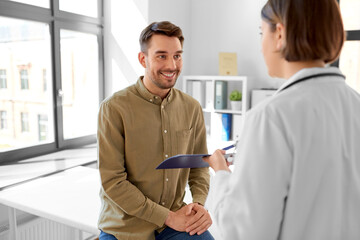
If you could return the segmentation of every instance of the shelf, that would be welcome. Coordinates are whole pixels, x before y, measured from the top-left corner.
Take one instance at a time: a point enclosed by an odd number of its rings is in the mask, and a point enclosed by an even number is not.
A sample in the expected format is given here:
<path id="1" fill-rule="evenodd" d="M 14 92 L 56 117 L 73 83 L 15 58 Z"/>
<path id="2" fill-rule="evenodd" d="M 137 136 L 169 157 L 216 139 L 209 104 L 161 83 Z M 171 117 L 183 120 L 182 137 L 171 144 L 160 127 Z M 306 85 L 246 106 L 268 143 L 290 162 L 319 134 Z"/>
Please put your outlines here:
<path id="1" fill-rule="evenodd" d="M 201 109 L 204 111 L 202 112 L 205 112 L 210 113 L 215 111 L 212 109 L 206 108 Z"/>
<path id="2" fill-rule="evenodd" d="M 215 109 L 203 108 L 203 110 L 202 108 L 203 112 L 208 113 L 213 113 L 211 112 L 218 113 L 227 113 L 239 115 L 242 115 L 242 111 L 238 111 L 229 109 Z"/>
<path id="3" fill-rule="evenodd" d="M 227 113 L 239 115 L 242 115 L 242 111 L 238 111 L 227 109 L 219 110 L 221 109 L 216 109 L 212 111 L 216 112 L 214 113 Z"/>
<path id="4" fill-rule="evenodd" d="M 183 76 L 184 92 L 192 96 L 199 102 L 203 109 L 206 130 L 208 139 L 214 139 L 217 141 L 231 141 L 239 138 L 245 115 L 245 111 L 249 108 L 248 103 L 247 76 L 208 76 L 204 75 L 194 76 Z M 242 101 L 241 110 L 231 110 L 229 96 L 232 90 L 239 90 L 242 94 Z M 229 128 L 231 132 L 230 139 L 228 139 L 229 133 L 225 129 L 226 123 L 223 121 L 227 121 L 231 124 Z M 222 114 L 231 114 L 230 120 L 225 120 L 227 117 Z"/>
<path id="5" fill-rule="evenodd" d="M 220 76 L 216 75 L 210 76 L 212 75 L 190 75 L 188 76 L 184 76 L 184 80 L 185 79 L 188 81 L 214 81 L 218 80 L 231 81 L 238 81 L 247 80 L 247 77 L 245 76 Z"/>

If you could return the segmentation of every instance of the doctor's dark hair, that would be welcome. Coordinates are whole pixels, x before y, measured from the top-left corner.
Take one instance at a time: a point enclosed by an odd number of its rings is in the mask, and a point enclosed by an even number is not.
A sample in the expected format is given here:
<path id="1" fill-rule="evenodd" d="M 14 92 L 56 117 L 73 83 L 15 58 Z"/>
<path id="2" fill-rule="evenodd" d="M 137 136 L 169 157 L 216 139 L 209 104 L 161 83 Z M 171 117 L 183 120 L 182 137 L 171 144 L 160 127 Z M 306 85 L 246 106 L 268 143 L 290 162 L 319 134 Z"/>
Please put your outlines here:
<path id="1" fill-rule="evenodd" d="M 184 36 L 183 38 L 182 30 L 177 26 L 168 21 L 163 21 L 161 22 L 153 22 L 142 31 L 139 38 L 140 46 L 142 52 L 147 53 L 147 51 L 151 37 L 156 34 L 160 35 L 164 35 L 170 37 L 176 37 L 180 40 L 181 46 L 183 46 Z"/>
<path id="2" fill-rule="evenodd" d="M 272 31 L 276 31 L 276 24 L 279 23 L 283 24 L 285 28 L 285 46 L 282 50 L 283 57 L 290 62 L 299 61 L 322 60 L 326 63 L 334 62 L 339 56 L 345 40 L 345 34 L 340 10 L 336 0 L 269 0 L 262 9 L 261 14 L 262 19 L 269 24 Z"/>

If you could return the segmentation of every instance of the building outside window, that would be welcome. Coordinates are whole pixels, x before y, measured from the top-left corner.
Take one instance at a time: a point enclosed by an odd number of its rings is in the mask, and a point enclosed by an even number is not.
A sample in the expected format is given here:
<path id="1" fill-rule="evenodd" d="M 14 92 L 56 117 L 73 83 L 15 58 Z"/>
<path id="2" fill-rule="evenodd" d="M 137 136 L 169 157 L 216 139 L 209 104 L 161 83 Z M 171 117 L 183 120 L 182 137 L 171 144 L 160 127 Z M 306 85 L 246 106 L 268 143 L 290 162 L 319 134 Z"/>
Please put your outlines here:
<path id="1" fill-rule="evenodd" d="M 7 77 L 6 70 L 4 69 L 0 69 L 0 89 L 6 89 L 7 87 Z"/>

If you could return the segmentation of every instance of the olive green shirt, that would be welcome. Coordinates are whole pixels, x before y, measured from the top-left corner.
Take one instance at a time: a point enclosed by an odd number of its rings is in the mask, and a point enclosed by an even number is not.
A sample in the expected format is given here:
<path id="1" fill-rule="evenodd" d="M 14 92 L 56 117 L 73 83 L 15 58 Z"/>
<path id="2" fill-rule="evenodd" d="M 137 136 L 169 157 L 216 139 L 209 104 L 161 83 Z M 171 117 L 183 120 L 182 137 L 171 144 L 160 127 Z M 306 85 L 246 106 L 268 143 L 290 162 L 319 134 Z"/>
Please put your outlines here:
<path id="1" fill-rule="evenodd" d="M 190 96 L 176 89 L 171 89 L 167 97 L 162 100 L 159 96 L 155 96 L 146 89 L 140 77 L 136 84 L 118 92 L 102 102 L 99 112 L 98 133 L 98 161 L 102 187 L 100 191 L 100 196 L 102 204 L 98 225 L 99 228 L 121 240 L 129 239 L 140 240 L 155 239 L 154 230 L 161 230 L 168 215 L 169 210 L 176 211 L 186 204 L 183 201 L 185 193 L 185 188 L 188 182 L 194 202 L 204 204 L 208 193 L 209 185 L 209 168 L 155 170 L 157 166 L 168 157 L 179 154 L 200 154 L 207 153 L 206 132 L 201 105 Z"/>

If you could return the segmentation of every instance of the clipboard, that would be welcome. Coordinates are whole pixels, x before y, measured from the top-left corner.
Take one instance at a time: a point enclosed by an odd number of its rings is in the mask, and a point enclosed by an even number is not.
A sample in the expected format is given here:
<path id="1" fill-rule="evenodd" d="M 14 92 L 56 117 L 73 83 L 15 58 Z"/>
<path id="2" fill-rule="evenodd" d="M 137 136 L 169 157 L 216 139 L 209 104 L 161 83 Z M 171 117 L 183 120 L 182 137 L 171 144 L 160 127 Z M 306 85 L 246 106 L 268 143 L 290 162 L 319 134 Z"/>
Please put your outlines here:
<path id="1" fill-rule="evenodd" d="M 185 168 L 198 168 L 209 167 L 209 164 L 202 159 L 203 157 L 210 156 L 210 154 L 179 154 L 166 159 L 157 166 L 156 169 L 164 169 Z"/>
<path id="2" fill-rule="evenodd" d="M 207 162 L 203 161 L 203 157 L 212 156 L 209 154 L 179 154 L 166 159 L 157 166 L 156 169 L 164 169 L 185 168 L 202 168 L 209 167 L 209 165 Z M 236 142 L 224 148 L 221 149 L 223 150 L 228 150 L 233 148 L 237 146 L 237 141 L 234 141 Z M 234 156 L 234 152 L 229 154 L 224 155 L 225 159 L 227 159 Z"/>
<path id="3" fill-rule="evenodd" d="M 179 154 L 181 155 L 176 155 L 164 160 L 164 161 L 157 166 L 156 169 L 166 169 L 185 168 L 202 168 L 209 167 L 209 164 L 202 159 L 203 157 L 212 156 L 209 154 Z M 235 153 L 231 153 L 229 154 L 225 154 L 224 156 L 226 160 L 230 159 L 230 157 L 234 157 Z"/>

